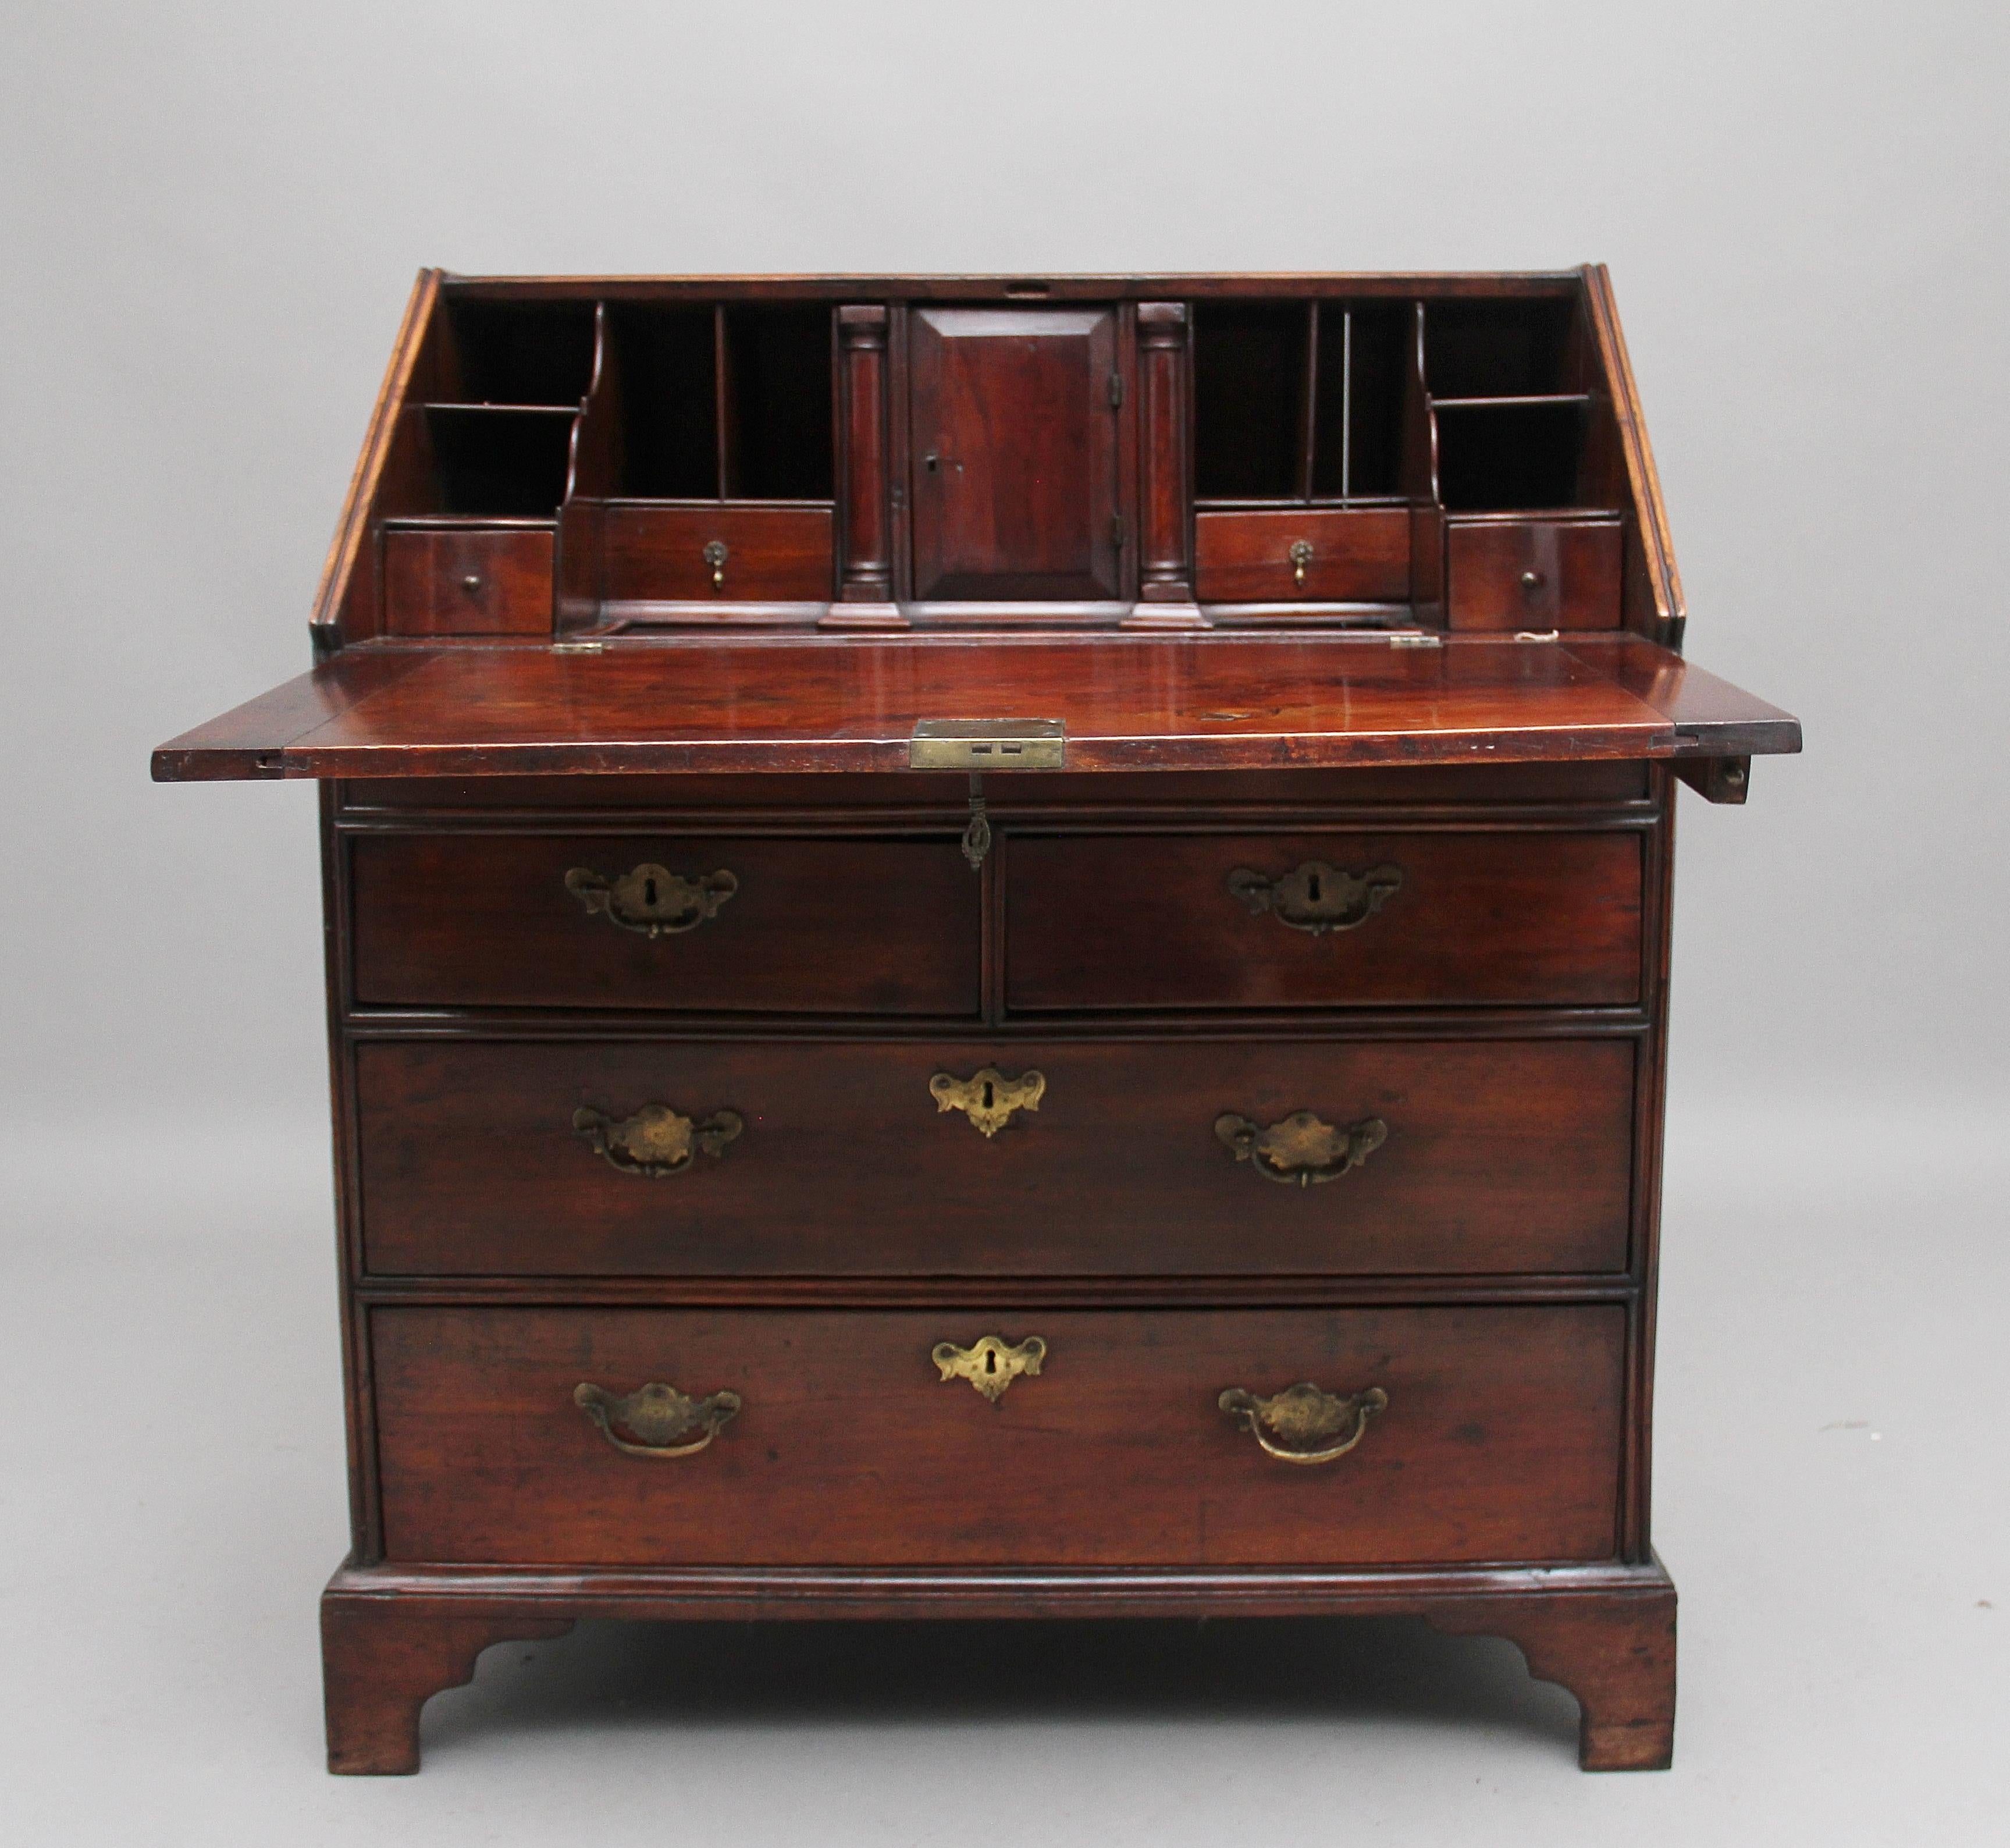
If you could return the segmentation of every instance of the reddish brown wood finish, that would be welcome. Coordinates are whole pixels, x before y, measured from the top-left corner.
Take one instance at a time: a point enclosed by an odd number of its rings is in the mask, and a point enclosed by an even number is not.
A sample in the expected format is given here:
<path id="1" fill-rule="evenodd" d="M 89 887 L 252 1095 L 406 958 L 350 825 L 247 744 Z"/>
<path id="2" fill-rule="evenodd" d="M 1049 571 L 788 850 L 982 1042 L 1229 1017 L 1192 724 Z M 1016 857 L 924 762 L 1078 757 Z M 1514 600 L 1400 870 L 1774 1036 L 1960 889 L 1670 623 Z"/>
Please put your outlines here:
<path id="1" fill-rule="evenodd" d="M 1621 530 L 1618 519 L 1461 519 L 1447 521 L 1447 619 L 1453 629 L 1467 631 L 1616 630 L 1621 621 Z"/>
<path id="2" fill-rule="evenodd" d="M 634 613 L 620 607 L 667 601 L 716 605 L 740 600 L 828 601 L 833 588 L 833 516 L 828 507 L 762 506 L 738 503 L 670 505 L 616 501 L 607 504 L 604 516 L 604 595 L 614 615 Z M 718 585 L 705 549 L 715 542 L 727 548 Z"/>
<path id="3" fill-rule="evenodd" d="M 1596 1560 L 1611 1555 L 1624 1313 L 1614 1306 L 1152 1313 L 1040 1312 L 1037 1327 L 1008 1311 L 886 1313 L 377 1308 L 371 1320 L 388 1558 L 529 1564 L 1256 1565 Z M 1390 1402 L 1355 1449 L 1330 1466 L 1296 1466 L 1268 1457 L 1216 1405 L 1230 1386 L 1270 1395 L 1309 1377 L 1343 1395 L 1380 1385 Z M 582 1381 L 623 1395 L 652 1381 L 700 1396 L 730 1388 L 744 1406 L 707 1450 L 680 1459 L 640 1458 L 616 1450 L 573 1402 Z M 985 1333 L 1047 1343 L 1042 1374 L 1015 1380 L 995 1405 L 930 1362 L 937 1342 L 969 1345 Z"/>
<path id="4" fill-rule="evenodd" d="M 1007 866 L 1007 1000 L 1014 1009 L 1361 1007 L 1379 1004 L 1623 1005 L 1640 996 L 1641 846 L 1636 833 L 1506 833 L 1480 834 L 1303 834 L 1012 839 Z M 1358 874 L 1385 865 L 1401 869 L 1401 887 L 1358 927 L 1316 936 L 1251 910 L 1228 889 L 1229 875 L 1245 869 L 1273 880 L 1312 861 Z"/>
<path id="5" fill-rule="evenodd" d="M 556 1637 L 573 1628 L 571 1619 L 464 1611 L 443 1613 L 424 1608 L 414 1601 L 345 1594 L 332 1590 L 323 1597 L 321 1612 L 328 1770 L 339 1774 L 412 1774 L 419 1769 L 419 1718 L 423 1703 L 434 1693 L 471 1681 L 481 1651 L 499 1642 Z"/>
<path id="6" fill-rule="evenodd" d="M 1407 508 L 1301 509 L 1197 514 L 1195 521 L 1196 570 L 1199 595 L 1209 602 L 1289 602 L 1310 599 L 1359 602 L 1408 603 L 1411 591 L 1411 519 Z M 1311 547 L 1300 583 L 1292 549 L 1301 543 Z"/>
<path id="7" fill-rule="evenodd" d="M 382 1005 L 565 1007 L 723 1012 L 970 1015 L 978 1006 L 978 887 L 953 841 L 857 842 L 623 836 L 366 835 L 353 842 L 354 992 L 359 1002 Z M 574 867 L 614 879 L 647 863 L 693 881 L 723 869 L 739 882 L 714 916 L 679 934 L 648 937 L 589 912 L 564 883 Z"/>
<path id="8" fill-rule="evenodd" d="M 1682 592 L 1609 281 L 1599 269 L 1488 277 L 420 279 L 315 607 L 318 670 L 162 748 L 155 776 L 343 778 L 323 800 L 354 1555 L 325 1600 L 331 1761 L 341 1770 L 410 1769 L 419 1703 L 500 1637 L 551 1634 L 574 1617 L 1419 1612 L 1445 1629 L 1507 1635 L 1581 1699 L 1587 1766 L 1665 1764 L 1673 1704 L 1673 1591 L 1649 1543 L 1651 1406 L 1674 776 L 1738 801 L 1753 754 L 1799 749 L 1795 721 L 1680 660 Z M 559 461 L 559 654 L 536 628 L 423 642 L 382 634 L 383 539 L 404 564 L 459 526 L 443 509 L 549 505 Z M 1314 1470 L 1268 1460 L 1214 1406 L 1221 1385 L 1365 1384 L 1371 1367 L 1392 1401 L 1356 1453 Z M 703 1455 L 670 1462 L 613 1450 L 570 1401 L 588 1372 L 744 1390 L 746 1409 Z M 1058 718 L 1066 769 L 985 780 L 996 840 L 979 876 L 961 862 L 968 780 L 906 767 L 920 720 Z M 1403 887 L 1357 931 L 1314 939 L 1235 907 L 1220 854 L 1261 870 L 1400 854 Z M 618 872 L 642 860 L 741 879 L 717 919 L 653 944 L 590 915 L 562 887 L 566 863 Z M 1210 1133 L 1223 1111 L 1269 1121 L 1298 1108 L 1389 1125 L 1360 1170 L 1317 1189 L 1266 1183 Z M 740 1110 L 725 1157 L 659 1182 L 616 1173 L 570 1128 L 575 1108 Z M 1189 315 L 1234 370 L 1273 381 L 1277 329 L 1303 330 L 1298 414 L 1190 420 Z M 718 595 L 650 522 L 680 507 L 618 498 L 648 492 L 802 497 L 697 512 L 751 520 Z M 983 1061 L 1046 1074 L 1042 1107 L 987 1140 L 928 1095 L 927 1077 Z M 993 1408 L 928 1363 L 936 1339 L 1042 1334 L 1049 1360 Z M 1193 606 L 1192 474 L 1227 496 L 1238 471 L 1267 485 L 1209 529 L 1248 583 Z M 1502 603 L 1504 535 L 1596 553 L 1558 579 L 1554 612 Z M 1287 591 L 1255 535 L 1303 518 L 1353 535 Z M 967 503 L 915 507 L 928 453 L 977 466 Z M 1369 612 L 1436 631 L 1451 595 L 1453 635 L 1344 634 Z M 1625 625 L 1550 644 L 1508 637 L 1583 620 Z M 401 624 L 439 624 L 431 565 Z M 1452 395 L 1440 457 L 1426 356 Z M 1311 502 L 1392 491 L 1392 511 Z"/>
<path id="9" fill-rule="evenodd" d="M 382 1274 L 1027 1277 L 1621 1273 L 1627 1261 L 1635 1045 L 1618 1039 L 1482 1042 L 1110 1043 L 968 1041 L 912 1044 L 365 1043 L 357 1049 L 357 1125 L 370 1270 Z M 1388 1138 L 1355 1171 L 1302 1189 L 1268 1182 L 1220 1143 L 1213 1125 L 1227 1111 L 1267 1125 L 1305 1108 L 1337 1125 L 1379 1118 Z M 573 1112 L 584 1106 L 620 1120 L 655 1102 L 698 1120 L 729 1107 L 747 1125 L 739 1139 L 684 1174 L 655 1180 L 617 1171 L 573 1131 Z M 989 1140 L 929 1094 L 936 1072 L 965 1078 L 988 1065 L 1044 1075 L 1046 1096 Z"/>
<path id="10" fill-rule="evenodd" d="M 1394 649 L 1379 638 L 1312 635 L 989 637 L 982 646 L 949 638 L 641 641 L 582 656 L 527 648 L 441 649 L 378 682 L 327 670 L 309 689 L 284 688 L 158 750 L 154 773 L 165 781 L 266 773 L 312 777 L 904 769 L 914 725 L 925 718 L 1036 716 L 1064 721 L 1071 769 L 1237 769 L 1667 756 L 1678 746 L 1674 725 L 1573 652 L 1548 645 L 1471 637 L 1430 649 Z M 1798 731 L 1781 721 L 1742 749 L 1798 748 Z M 322 722 L 297 723 L 304 707 Z"/>
<path id="11" fill-rule="evenodd" d="M 549 635 L 553 626 L 553 535 L 550 530 L 449 528 L 386 531 L 383 539 L 384 629 L 393 635 L 420 637 L 463 635 Z"/>
<path id="12" fill-rule="evenodd" d="M 1145 303 L 1137 308 L 1141 466 L 1139 598 L 1142 602 L 1191 606 L 1195 595 L 1189 531 L 1191 474 L 1188 403 L 1191 388 L 1188 311 L 1184 302 Z"/>
<path id="13" fill-rule="evenodd" d="M 836 316 L 840 350 L 840 436 L 845 459 L 843 531 L 845 551 L 839 595 L 843 602 L 890 605 L 893 590 L 890 522 L 886 371 L 889 315 L 883 304 L 840 306 Z"/>
<path id="14" fill-rule="evenodd" d="M 1073 309 L 927 309 L 911 322 L 911 476 L 916 598 L 1114 598 L 1119 595 L 1116 320 L 1114 313 Z"/>

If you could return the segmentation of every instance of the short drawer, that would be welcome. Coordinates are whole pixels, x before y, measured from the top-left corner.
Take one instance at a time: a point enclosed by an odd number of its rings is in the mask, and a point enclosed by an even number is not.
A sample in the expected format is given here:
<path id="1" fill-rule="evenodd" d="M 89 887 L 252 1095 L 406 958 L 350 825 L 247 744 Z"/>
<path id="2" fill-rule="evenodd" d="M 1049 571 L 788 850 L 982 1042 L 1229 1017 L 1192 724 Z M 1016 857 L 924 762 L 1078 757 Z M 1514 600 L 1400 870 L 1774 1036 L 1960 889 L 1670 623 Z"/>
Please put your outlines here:
<path id="1" fill-rule="evenodd" d="M 543 1007 L 688 1011 L 970 1015 L 978 1006 L 979 890 L 954 840 L 866 841 L 605 836 L 414 833 L 354 836 L 351 844 L 355 997 L 363 1004 Z"/>
<path id="2" fill-rule="evenodd" d="M 550 530 L 469 527 L 387 531 L 382 539 L 385 633 L 414 637 L 550 634 L 553 620 L 554 542 Z"/>
<path id="3" fill-rule="evenodd" d="M 1408 601 L 1412 581 L 1411 519 L 1407 508 L 1203 512 L 1195 517 L 1196 595 L 1209 602 L 1323 601 L 1377 602 Z"/>
<path id="4" fill-rule="evenodd" d="M 1621 531 L 1616 517 L 1589 520 L 1504 519 L 1448 522 L 1446 535 L 1447 626 L 1465 631 L 1610 630 L 1621 623 Z"/>
<path id="5" fill-rule="evenodd" d="M 1639 999 L 1642 855 L 1638 833 L 1615 831 L 1010 838 L 1007 847 L 1007 1007 L 1019 1011 L 1169 1008 L 1309 1008 L 1419 1004 L 1625 1004 Z"/>
<path id="6" fill-rule="evenodd" d="M 377 1307 L 369 1319 L 385 1548 L 390 1561 L 507 1564 L 1279 1565 L 1601 1560 L 1614 1551 L 1625 1310 L 1600 1305 L 1243 1312 L 687 1312 L 646 1309 Z M 1270 1454 L 1273 1448 L 1328 1459 L 1312 1464 Z"/>
<path id="7" fill-rule="evenodd" d="M 764 507 L 723 504 L 666 506 L 617 503 L 609 505 L 605 516 L 603 597 L 609 602 L 665 601 L 827 601 L 832 595 L 833 521 L 829 507 Z"/>
<path id="8" fill-rule="evenodd" d="M 354 1054 L 367 1266 L 377 1274 L 1008 1276 L 1421 1274 L 1621 1271 L 1628 1250 L 1635 1043 L 1618 1038 L 1481 1042 L 864 1043 L 363 1042 Z"/>

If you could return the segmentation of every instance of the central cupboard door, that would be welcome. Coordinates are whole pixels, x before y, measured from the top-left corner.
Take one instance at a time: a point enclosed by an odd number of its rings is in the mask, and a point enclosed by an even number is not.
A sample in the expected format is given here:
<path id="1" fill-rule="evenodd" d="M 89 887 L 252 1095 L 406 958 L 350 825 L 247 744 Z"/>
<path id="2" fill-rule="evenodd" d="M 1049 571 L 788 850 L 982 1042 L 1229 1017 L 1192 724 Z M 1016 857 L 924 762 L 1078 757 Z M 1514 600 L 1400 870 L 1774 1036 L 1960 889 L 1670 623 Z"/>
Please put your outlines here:
<path id="1" fill-rule="evenodd" d="M 914 594 L 918 599 L 1110 599 L 1120 594 L 1117 482 L 1117 317 L 1111 309 L 924 309 L 913 315 L 910 346 Z"/>

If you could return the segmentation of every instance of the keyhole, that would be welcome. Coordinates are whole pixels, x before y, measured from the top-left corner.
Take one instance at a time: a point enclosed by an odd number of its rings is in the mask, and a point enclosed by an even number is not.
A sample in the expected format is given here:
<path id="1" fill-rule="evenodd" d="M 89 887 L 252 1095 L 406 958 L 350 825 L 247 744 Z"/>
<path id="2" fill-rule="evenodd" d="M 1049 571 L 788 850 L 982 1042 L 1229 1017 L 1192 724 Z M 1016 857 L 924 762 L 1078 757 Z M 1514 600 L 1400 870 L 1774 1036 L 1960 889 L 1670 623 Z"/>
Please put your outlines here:
<path id="1" fill-rule="evenodd" d="M 994 1103 L 994 1087 L 991 1082 L 986 1081 L 983 1086 L 982 1096 L 982 1107 L 987 1110 L 993 1108 Z"/>
<path id="2" fill-rule="evenodd" d="M 995 1353 L 987 1351 L 985 1356 L 985 1370 L 989 1374 L 996 1373 L 996 1356 Z"/>
<path id="3" fill-rule="evenodd" d="M 1316 904 L 1321 901 L 1321 878 L 1317 873 L 1309 875 L 1308 890 L 1309 901 Z"/>
<path id="4" fill-rule="evenodd" d="M 658 892 L 657 882 L 652 876 L 645 880 L 645 905 L 653 908 L 658 902 Z"/>

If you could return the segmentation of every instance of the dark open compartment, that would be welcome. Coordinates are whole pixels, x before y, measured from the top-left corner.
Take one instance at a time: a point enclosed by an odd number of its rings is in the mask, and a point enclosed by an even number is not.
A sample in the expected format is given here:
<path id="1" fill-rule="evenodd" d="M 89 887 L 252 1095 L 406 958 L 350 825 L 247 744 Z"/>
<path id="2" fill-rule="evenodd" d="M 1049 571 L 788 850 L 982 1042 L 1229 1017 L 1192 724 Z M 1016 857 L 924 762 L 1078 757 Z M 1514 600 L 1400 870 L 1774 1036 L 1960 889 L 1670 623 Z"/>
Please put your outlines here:
<path id="1" fill-rule="evenodd" d="M 1504 511 L 1577 506 L 1580 463 L 1583 450 L 1587 406 L 1580 400 L 1561 402 L 1438 407 L 1440 494 L 1448 511 Z"/>
<path id="2" fill-rule="evenodd" d="M 1580 382 L 1568 375 L 1573 302 L 1565 299 L 1522 299 L 1432 301 L 1426 307 L 1425 320 L 1426 380 L 1429 393 L 1439 398 L 1541 394 L 1578 390 Z"/>
<path id="3" fill-rule="evenodd" d="M 1299 495 L 1309 322 L 1304 303 L 1207 303 L 1195 311 L 1194 353 L 1195 416 L 1195 461 L 1197 498 L 1202 499 L 1282 499 Z"/>
<path id="4" fill-rule="evenodd" d="M 448 313 L 459 375 L 450 394 L 468 403 L 517 405 L 574 406 L 584 398 L 591 386 L 595 346 L 595 306 L 591 301 L 559 303 L 460 300 L 449 303 Z"/>
<path id="5" fill-rule="evenodd" d="M 723 343 L 728 378 L 728 422 L 723 448 L 727 498 L 829 499 L 833 496 L 833 395 L 831 311 L 826 306 L 732 307 L 725 311 Z"/>
<path id="6" fill-rule="evenodd" d="M 485 517 L 552 517 L 565 494 L 574 412 L 433 405 L 424 408 L 442 513 Z"/>

